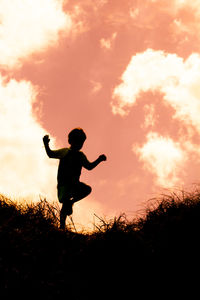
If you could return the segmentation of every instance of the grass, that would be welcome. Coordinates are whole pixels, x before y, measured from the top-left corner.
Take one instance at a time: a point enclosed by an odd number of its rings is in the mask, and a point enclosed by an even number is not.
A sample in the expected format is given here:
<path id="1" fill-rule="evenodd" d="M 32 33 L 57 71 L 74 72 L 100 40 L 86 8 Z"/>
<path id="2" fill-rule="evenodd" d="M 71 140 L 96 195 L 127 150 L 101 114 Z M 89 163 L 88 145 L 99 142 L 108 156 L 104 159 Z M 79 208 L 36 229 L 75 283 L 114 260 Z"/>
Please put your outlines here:
<path id="1" fill-rule="evenodd" d="M 52 299 L 108 299 L 116 297 L 121 293 L 129 295 L 138 292 L 144 296 L 145 291 L 150 295 L 153 286 L 158 285 L 165 288 L 165 292 L 171 288 L 177 287 L 177 280 L 181 278 L 182 284 L 187 277 L 187 284 L 194 274 L 197 274 L 198 268 L 200 248 L 199 238 L 200 230 L 200 192 L 196 190 L 192 192 L 172 192 L 155 199 L 151 200 L 143 216 L 130 221 L 123 214 L 108 221 L 97 216 L 99 223 L 95 225 L 96 229 L 91 233 L 76 233 L 69 228 L 65 231 L 59 230 L 58 217 L 59 213 L 55 207 L 51 205 L 44 199 L 35 204 L 23 205 L 17 204 L 3 196 L 0 197 L 0 272 L 1 278 L 0 285 L 1 299 L 11 299 L 15 297 L 33 299 L 37 298 Z"/>

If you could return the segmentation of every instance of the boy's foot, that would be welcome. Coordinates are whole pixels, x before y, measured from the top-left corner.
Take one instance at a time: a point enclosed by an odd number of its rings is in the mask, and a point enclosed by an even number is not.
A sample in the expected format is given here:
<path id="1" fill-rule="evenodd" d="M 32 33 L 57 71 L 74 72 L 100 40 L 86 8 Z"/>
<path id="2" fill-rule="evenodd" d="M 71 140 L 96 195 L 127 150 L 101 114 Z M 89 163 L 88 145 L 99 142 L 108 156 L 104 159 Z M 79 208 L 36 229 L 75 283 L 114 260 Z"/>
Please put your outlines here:
<path id="1" fill-rule="evenodd" d="M 65 230 L 65 223 L 60 222 L 60 229 Z"/>
<path id="2" fill-rule="evenodd" d="M 74 201 L 72 200 L 67 200 L 64 204 L 61 210 L 60 217 L 60 229 L 65 229 L 65 221 L 67 216 L 70 216 L 73 212 L 72 207 L 74 203 Z"/>
<path id="3" fill-rule="evenodd" d="M 66 210 L 66 214 L 69 216 L 73 213 L 73 209 L 72 209 L 74 202 L 70 200 L 71 201 L 68 201 Z"/>

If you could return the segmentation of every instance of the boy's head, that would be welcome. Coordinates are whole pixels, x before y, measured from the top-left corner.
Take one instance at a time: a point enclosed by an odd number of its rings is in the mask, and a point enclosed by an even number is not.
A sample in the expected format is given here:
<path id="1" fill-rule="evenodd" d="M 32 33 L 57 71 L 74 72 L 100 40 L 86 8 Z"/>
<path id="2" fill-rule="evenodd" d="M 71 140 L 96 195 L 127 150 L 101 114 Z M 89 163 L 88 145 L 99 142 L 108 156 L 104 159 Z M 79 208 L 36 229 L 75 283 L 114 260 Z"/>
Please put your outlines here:
<path id="1" fill-rule="evenodd" d="M 77 128 L 73 129 L 69 134 L 68 137 L 68 141 L 71 146 L 72 149 L 76 150 L 80 150 L 82 147 L 86 139 L 86 135 L 82 128 Z"/>

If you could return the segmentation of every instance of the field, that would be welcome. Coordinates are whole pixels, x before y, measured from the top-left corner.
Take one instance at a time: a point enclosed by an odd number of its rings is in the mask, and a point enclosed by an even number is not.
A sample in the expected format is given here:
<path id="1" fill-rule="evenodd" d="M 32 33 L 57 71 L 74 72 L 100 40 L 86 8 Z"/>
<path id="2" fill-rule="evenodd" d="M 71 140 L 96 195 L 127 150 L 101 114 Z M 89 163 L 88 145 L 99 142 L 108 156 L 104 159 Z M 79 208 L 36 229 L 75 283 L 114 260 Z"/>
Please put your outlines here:
<path id="1" fill-rule="evenodd" d="M 135 299 L 129 295 L 140 295 L 139 299 L 144 296 L 158 296 L 161 290 L 164 295 L 173 291 L 185 293 L 186 288 L 194 290 L 196 279 L 198 282 L 200 247 L 199 239 L 200 231 L 200 192 L 196 190 L 192 192 L 172 192 L 151 201 L 144 215 L 131 221 L 126 219 L 125 214 L 106 221 L 99 216 L 99 222 L 92 233 L 76 233 L 70 228 L 64 231 L 59 229 L 58 214 L 54 207 L 45 200 L 40 200 L 37 204 L 21 205 L 17 204 L 3 196 L 0 197 L 0 272 L 1 278 L 0 285 L 1 299 L 11 299 L 18 297 L 22 299 L 92 299 L 113 299 L 122 294 L 124 299 Z"/>

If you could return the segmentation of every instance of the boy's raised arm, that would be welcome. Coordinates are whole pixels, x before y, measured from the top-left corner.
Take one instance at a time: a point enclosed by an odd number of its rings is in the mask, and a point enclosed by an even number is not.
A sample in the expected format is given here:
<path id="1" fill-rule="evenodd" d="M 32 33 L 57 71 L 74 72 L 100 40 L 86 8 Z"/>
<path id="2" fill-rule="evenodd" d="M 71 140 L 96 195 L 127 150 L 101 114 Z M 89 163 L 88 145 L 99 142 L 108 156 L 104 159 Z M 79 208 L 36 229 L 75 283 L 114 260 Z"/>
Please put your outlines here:
<path id="1" fill-rule="evenodd" d="M 66 149 L 65 148 L 57 150 L 51 150 L 49 146 L 50 139 L 48 135 L 46 135 L 43 137 L 43 141 L 45 148 L 46 152 L 50 159 L 51 158 L 60 159 L 64 157 L 66 153 Z"/>
<path id="2" fill-rule="evenodd" d="M 47 155 L 51 158 L 53 158 L 53 152 L 50 148 L 49 145 L 50 139 L 48 135 L 46 135 L 43 137 L 43 141 Z"/>

